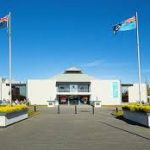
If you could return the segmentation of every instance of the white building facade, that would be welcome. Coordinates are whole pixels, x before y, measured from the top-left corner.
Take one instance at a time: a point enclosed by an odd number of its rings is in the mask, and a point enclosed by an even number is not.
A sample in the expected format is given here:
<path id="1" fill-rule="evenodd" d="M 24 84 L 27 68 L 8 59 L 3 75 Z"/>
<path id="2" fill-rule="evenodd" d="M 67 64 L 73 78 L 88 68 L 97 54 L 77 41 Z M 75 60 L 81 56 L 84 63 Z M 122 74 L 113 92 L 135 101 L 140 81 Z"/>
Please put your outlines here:
<path id="1" fill-rule="evenodd" d="M 139 84 L 134 84 L 133 86 L 129 87 L 128 92 L 129 90 L 129 99 L 130 103 L 135 102 L 135 100 L 139 100 L 140 99 L 139 96 Z M 141 84 L 141 92 L 142 90 L 141 95 L 141 101 L 145 103 L 147 102 L 147 89 L 146 84 Z"/>
<path id="2" fill-rule="evenodd" d="M 63 72 L 65 73 L 60 74 L 49 79 L 43 80 L 28 80 L 27 83 L 27 97 L 31 103 L 32 104 L 47 105 L 48 101 L 54 101 L 56 105 L 59 104 L 65 104 L 69 105 L 74 104 L 91 104 L 95 101 L 101 101 L 102 106 L 103 105 L 121 105 L 122 103 L 122 89 L 120 80 L 100 80 L 90 76 L 84 73 L 79 69 L 74 67 L 68 69 Z M 138 89 L 136 85 L 133 85 L 133 86 L 129 88 L 129 101 L 127 102 L 136 102 L 138 98 L 136 95 L 138 94 Z M 142 100 L 146 102 L 147 100 L 147 91 L 146 86 L 144 83 L 142 86 Z M 132 92 L 135 91 L 137 92 Z"/>
<path id="3" fill-rule="evenodd" d="M 0 78 L 0 100 L 6 100 L 10 98 L 9 93 L 9 80 L 2 78 Z"/>
<path id="4" fill-rule="evenodd" d="M 12 83 L 12 99 L 14 100 L 18 98 L 18 97 L 23 99 L 26 99 L 26 83 L 24 82 L 17 81 L 13 80 Z M 10 100 L 10 90 L 9 85 L 10 87 L 9 80 L 5 78 L 1 78 L 0 76 L 0 105 L 3 101 Z M 20 92 L 19 88 L 20 86 L 22 90 L 23 87 L 23 91 L 24 92 Z M 22 94 L 23 93 L 23 96 Z"/>
<path id="5" fill-rule="evenodd" d="M 73 67 L 66 70 L 64 72 L 49 79 L 41 80 L 28 80 L 27 83 L 23 83 L 19 81 L 12 81 L 12 95 L 14 101 L 17 98 L 23 99 L 26 98 L 30 101 L 31 104 L 43 105 L 47 105 L 49 101 L 53 101 L 56 105 L 59 104 L 65 104 L 69 105 L 74 104 L 92 104 L 96 101 L 100 101 L 102 105 L 120 105 L 126 103 L 130 103 L 139 101 L 139 85 L 137 84 L 121 84 L 120 80 L 100 80 L 86 74 L 82 72 L 82 70 Z M 2 101 L 9 100 L 9 81 L 8 79 L 0 78 L 0 104 L 1 102 Z M 147 102 L 147 89 L 146 84 L 141 84 L 141 99 L 143 102 Z M 13 95 L 19 93 L 15 90 L 15 86 L 16 88 L 20 87 L 21 89 L 20 90 L 19 95 Z M 24 88 L 26 92 L 21 92 L 23 87 Z"/>

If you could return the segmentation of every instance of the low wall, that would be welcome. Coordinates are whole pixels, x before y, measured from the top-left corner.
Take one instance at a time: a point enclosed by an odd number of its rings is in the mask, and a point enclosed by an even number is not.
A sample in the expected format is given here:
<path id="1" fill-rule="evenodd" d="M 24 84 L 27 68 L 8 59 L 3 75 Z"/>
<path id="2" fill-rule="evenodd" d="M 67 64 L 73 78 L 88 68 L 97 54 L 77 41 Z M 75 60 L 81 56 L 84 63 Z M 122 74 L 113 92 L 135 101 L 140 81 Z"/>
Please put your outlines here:
<path id="1" fill-rule="evenodd" d="M 150 127 L 150 113 L 146 113 L 142 112 L 132 111 L 123 109 L 124 114 L 123 117 L 127 119 L 135 122 L 141 124 L 145 126 Z"/>
<path id="2" fill-rule="evenodd" d="M 16 122 L 23 120 L 27 118 L 28 118 L 28 111 L 26 110 L 21 110 L 23 111 L 19 111 L 8 113 L 0 113 L 0 127 L 5 127 Z"/>

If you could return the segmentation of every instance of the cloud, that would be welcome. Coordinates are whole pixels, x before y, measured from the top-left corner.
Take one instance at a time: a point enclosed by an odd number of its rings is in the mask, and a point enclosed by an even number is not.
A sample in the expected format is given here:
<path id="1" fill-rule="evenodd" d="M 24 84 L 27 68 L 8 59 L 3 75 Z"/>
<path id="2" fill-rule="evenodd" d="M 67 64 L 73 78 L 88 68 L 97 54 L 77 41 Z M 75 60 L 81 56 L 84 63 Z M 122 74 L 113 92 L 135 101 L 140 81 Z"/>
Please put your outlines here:
<path id="1" fill-rule="evenodd" d="M 97 60 L 81 64 L 80 67 L 81 67 L 88 70 L 90 74 L 96 77 L 96 78 L 105 80 L 110 79 L 118 79 L 124 82 L 130 83 L 130 82 L 132 83 L 136 81 L 137 76 L 136 72 L 138 71 L 133 68 L 132 69 L 132 64 L 129 62 L 123 62 L 116 60 L 115 61 L 103 59 L 97 59 Z"/>
<path id="2" fill-rule="evenodd" d="M 96 67 L 99 66 L 109 69 L 107 68 L 111 68 L 122 67 L 127 66 L 130 64 L 128 63 L 121 63 L 111 62 L 104 60 L 96 60 L 91 62 L 85 63 L 80 65 L 80 67 L 87 67 L 85 68 L 90 67 L 88 68 L 92 67 Z"/>
<path id="3" fill-rule="evenodd" d="M 105 61 L 103 60 L 97 60 L 83 64 L 80 65 L 80 67 L 94 67 L 99 66 Z"/>

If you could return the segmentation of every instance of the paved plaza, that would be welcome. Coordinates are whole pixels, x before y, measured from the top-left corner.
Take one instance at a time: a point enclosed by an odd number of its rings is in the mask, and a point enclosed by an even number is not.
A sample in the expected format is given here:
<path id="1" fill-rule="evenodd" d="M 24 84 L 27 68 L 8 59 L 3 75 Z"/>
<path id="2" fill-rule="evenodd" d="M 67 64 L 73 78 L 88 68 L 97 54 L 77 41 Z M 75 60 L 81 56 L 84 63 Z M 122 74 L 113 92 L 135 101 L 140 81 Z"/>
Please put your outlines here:
<path id="1" fill-rule="evenodd" d="M 74 106 L 60 106 L 60 114 L 57 114 L 57 108 L 49 108 L 43 107 L 39 108 L 40 110 L 40 114 L 33 117 L 10 126 L 6 128 L 0 128 L 0 150 L 110 150 L 142 150 L 150 150 L 150 129 L 145 127 L 140 126 L 123 120 L 114 118 L 111 113 L 114 108 L 99 108 L 95 109 L 95 114 L 93 115 L 91 106 L 78 106 L 78 113 L 74 115 Z"/>

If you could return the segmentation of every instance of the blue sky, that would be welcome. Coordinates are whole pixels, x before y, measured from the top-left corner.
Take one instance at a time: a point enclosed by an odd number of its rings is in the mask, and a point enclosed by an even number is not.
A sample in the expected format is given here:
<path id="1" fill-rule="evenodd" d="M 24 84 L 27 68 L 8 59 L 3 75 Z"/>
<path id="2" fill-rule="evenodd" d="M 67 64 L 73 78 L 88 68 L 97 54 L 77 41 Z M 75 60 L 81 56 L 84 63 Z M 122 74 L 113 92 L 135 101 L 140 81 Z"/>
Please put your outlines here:
<path id="1" fill-rule="evenodd" d="M 48 78 L 63 71 L 66 68 L 74 66 L 80 67 L 87 73 L 101 79 L 120 79 L 123 83 L 132 82 L 138 82 L 137 69 L 137 59 L 136 36 L 136 30 L 125 32 L 120 32 L 115 36 L 112 31 L 112 26 L 134 15 L 138 10 L 139 18 L 140 46 L 141 51 L 142 81 L 150 80 L 150 65 L 149 61 L 150 55 L 150 47 L 149 42 L 150 28 L 149 30 L 150 22 L 150 15 L 149 11 L 150 1 L 134 0 L 89 0 L 21 0 L 23 1 L 15 0 L 0 0 L 0 17 L 4 17 L 10 10 L 12 14 L 12 59 L 13 71 L 12 73 L 13 79 L 19 80 L 36 79 L 41 79 Z M 8 77 L 8 39 L 6 29 L 0 29 L 0 76 Z"/>

